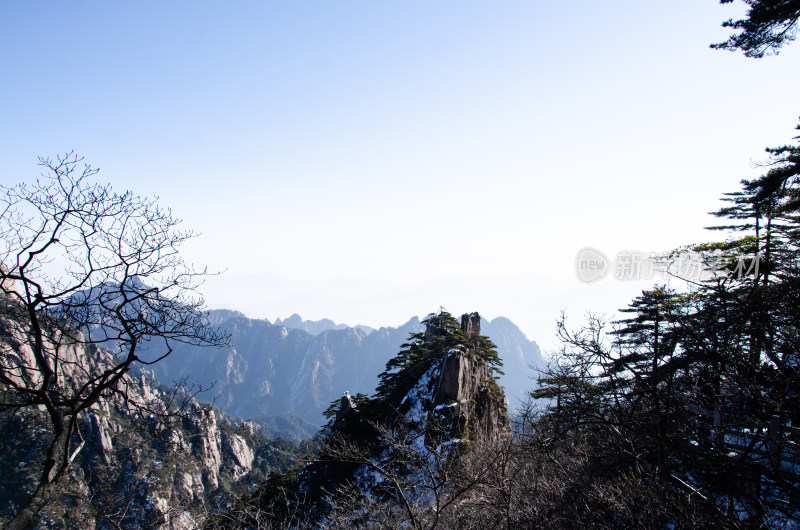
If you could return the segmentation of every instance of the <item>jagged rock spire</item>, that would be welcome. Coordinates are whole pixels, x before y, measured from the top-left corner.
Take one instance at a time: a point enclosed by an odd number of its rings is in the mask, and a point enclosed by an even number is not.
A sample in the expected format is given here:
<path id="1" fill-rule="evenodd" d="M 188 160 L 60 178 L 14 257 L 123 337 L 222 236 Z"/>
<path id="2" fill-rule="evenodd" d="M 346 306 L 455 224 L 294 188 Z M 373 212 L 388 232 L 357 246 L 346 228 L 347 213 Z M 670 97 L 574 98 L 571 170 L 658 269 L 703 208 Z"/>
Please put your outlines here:
<path id="1" fill-rule="evenodd" d="M 476 312 L 462 314 L 461 320 L 461 330 L 471 338 L 475 337 L 480 335 L 480 323 L 481 319 L 480 315 Z"/>
<path id="2" fill-rule="evenodd" d="M 351 397 L 349 391 L 345 391 L 340 400 L 340 404 L 336 416 L 334 424 L 334 428 L 341 431 L 347 423 L 349 418 L 353 415 L 356 410 Z"/>
<path id="3" fill-rule="evenodd" d="M 470 347 L 466 345 L 461 348 L 450 350 L 442 361 L 437 387 L 435 391 L 433 404 L 445 422 L 450 424 L 448 435 L 455 436 L 470 435 L 481 441 L 488 441 L 509 434 L 509 419 L 506 407 L 504 392 L 496 385 L 487 362 L 474 355 L 469 355 Z M 475 344 L 480 334 L 480 315 L 476 312 L 461 315 L 461 329 Z"/>

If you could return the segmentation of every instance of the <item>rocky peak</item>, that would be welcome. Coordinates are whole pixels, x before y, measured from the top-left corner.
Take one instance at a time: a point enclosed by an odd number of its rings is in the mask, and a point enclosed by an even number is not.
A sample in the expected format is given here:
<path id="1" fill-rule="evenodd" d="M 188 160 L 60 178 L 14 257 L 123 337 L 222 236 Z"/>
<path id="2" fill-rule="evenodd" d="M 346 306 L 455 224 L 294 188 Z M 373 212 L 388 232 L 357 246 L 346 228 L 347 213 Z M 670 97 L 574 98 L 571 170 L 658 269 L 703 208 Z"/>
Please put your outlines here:
<path id="1" fill-rule="evenodd" d="M 329 493 L 345 482 L 350 482 L 369 495 L 383 496 L 392 491 L 400 491 L 425 503 L 428 495 L 420 492 L 446 478 L 448 462 L 453 462 L 466 452 L 494 442 L 509 434 L 509 422 L 504 391 L 496 383 L 493 370 L 500 362 L 491 340 L 480 335 L 480 316 L 476 313 L 465 314 L 460 322 L 446 311 L 427 316 L 425 331 L 413 333 L 401 351 L 386 364 L 386 369 L 379 377 L 381 383 L 373 397 L 358 395 L 354 401 L 347 392 L 338 401 L 338 408 L 319 460 L 307 464 L 297 476 L 297 491 L 302 493 L 304 506 L 318 514 L 326 512 Z"/>
<path id="2" fill-rule="evenodd" d="M 476 312 L 465 314 L 461 316 L 461 329 L 468 337 L 472 338 L 480 335 L 481 323 L 481 316 Z"/>
<path id="3" fill-rule="evenodd" d="M 337 411 L 334 423 L 334 429 L 338 431 L 342 431 L 346 429 L 347 425 L 356 413 L 357 412 L 352 399 L 348 391 L 345 391 L 340 400 L 338 411 Z"/>
<path id="4" fill-rule="evenodd" d="M 476 311 L 461 316 L 461 329 L 470 340 L 470 346 L 451 349 L 441 361 L 438 371 L 438 380 L 431 403 L 433 416 L 436 420 L 431 426 L 442 435 L 451 437 L 464 438 L 480 442 L 492 441 L 509 433 L 509 419 L 504 391 L 498 385 L 492 375 L 489 362 L 475 351 L 480 337 L 480 316 Z"/>
<path id="5" fill-rule="evenodd" d="M 372 401 L 373 408 L 398 410 L 400 417 L 378 413 L 378 417 L 383 416 L 392 424 L 401 421 L 407 423 L 411 429 L 424 435 L 426 446 L 433 448 L 446 441 L 491 442 L 509 433 L 509 419 L 504 391 L 496 382 L 490 360 L 491 343 L 480 335 L 480 315 L 475 312 L 462 315 L 459 336 L 457 322 L 448 315 L 438 315 L 428 320 L 419 347 L 419 361 L 412 361 L 410 355 L 406 355 L 407 360 L 400 371 L 381 376 L 387 380 L 393 378 L 400 384 L 402 372 L 413 373 L 417 362 L 427 363 L 428 369 L 398 401 Z M 333 426 L 335 432 L 352 432 L 361 418 L 347 392 L 341 399 Z M 450 350 L 438 349 L 443 342 L 451 345 Z M 448 318 L 454 325 L 444 323 Z M 386 390 L 391 395 L 395 395 L 391 389 Z"/>

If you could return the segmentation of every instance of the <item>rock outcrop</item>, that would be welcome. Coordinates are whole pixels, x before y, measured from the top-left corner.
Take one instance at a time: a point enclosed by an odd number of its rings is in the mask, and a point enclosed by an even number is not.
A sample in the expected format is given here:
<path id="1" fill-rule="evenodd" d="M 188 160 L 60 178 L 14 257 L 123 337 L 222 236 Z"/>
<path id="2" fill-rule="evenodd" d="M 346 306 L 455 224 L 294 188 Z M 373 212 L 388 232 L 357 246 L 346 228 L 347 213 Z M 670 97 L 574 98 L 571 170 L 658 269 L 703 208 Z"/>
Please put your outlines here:
<path id="1" fill-rule="evenodd" d="M 337 411 L 333 426 L 334 430 L 339 431 L 344 431 L 348 429 L 348 424 L 355 418 L 357 411 L 348 390 L 344 394 L 340 400 L 339 407 Z"/>
<path id="2" fill-rule="evenodd" d="M 221 438 L 214 411 L 209 407 L 205 407 L 201 405 L 193 405 L 192 415 L 183 422 L 189 424 L 191 451 L 195 458 L 201 464 L 203 484 L 207 490 L 216 490 L 219 485 L 218 477 L 222 459 L 221 452 Z"/>
<path id="3" fill-rule="evenodd" d="M 219 507 L 218 502 L 231 502 L 271 470 L 266 458 L 256 459 L 257 452 L 267 449 L 268 440 L 250 423 L 221 418 L 210 406 L 198 403 L 179 391 L 161 386 L 146 369 L 125 374 L 119 385 L 124 393 L 113 393 L 104 397 L 78 416 L 75 438 L 71 448 L 74 453 L 65 500 L 51 502 L 40 515 L 46 528 L 103 526 L 107 523 L 128 528 L 141 527 L 170 529 L 197 528 L 201 517 Z M 14 513 L 15 508 L 26 502 L 42 466 L 50 426 L 42 410 L 31 408 L 0 417 L 4 435 L 0 441 L 0 520 Z M 39 382 L 41 378 L 21 320 L 10 311 L 0 315 L 0 360 L 10 382 Z M 56 384 L 70 390 L 86 375 L 100 373 L 115 364 L 115 357 L 105 350 L 76 343 L 63 343 L 60 350 L 62 364 Z M 182 417 L 159 414 L 176 406 L 176 400 L 187 400 Z M 99 514 L 111 514 L 104 522 Z M 262 467 L 252 476 L 256 464 Z M 61 526 L 52 524 L 54 520 L 61 521 Z"/>
<path id="4" fill-rule="evenodd" d="M 465 435 L 481 441 L 494 440 L 509 433 L 509 419 L 504 393 L 491 376 L 486 362 L 470 355 L 468 349 L 463 350 L 451 350 L 443 360 L 439 372 L 439 379 L 433 402 L 434 412 L 449 427 L 448 434 L 452 437 Z"/>
<path id="5" fill-rule="evenodd" d="M 247 443 L 243 437 L 235 434 L 232 434 L 225 438 L 224 448 L 226 453 L 229 455 L 234 465 L 234 470 L 232 474 L 232 480 L 237 481 L 246 475 L 252 469 L 255 456 L 253 449 Z"/>
<path id="6" fill-rule="evenodd" d="M 420 408 L 422 413 L 417 412 L 408 419 L 424 420 L 428 445 L 455 440 L 483 443 L 494 441 L 508 434 L 510 425 L 505 394 L 493 376 L 489 362 L 477 352 L 482 322 L 478 313 L 462 314 L 461 328 L 470 343 L 449 350 L 429 371 L 430 375 L 420 381 L 424 383 L 412 390 L 413 396 L 407 396 L 406 402 L 419 402 L 416 408 Z"/>
<path id="7" fill-rule="evenodd" d="M 397 399 L 397 388 L 383 388 L 384 394 L 367 403 L 371 411 L 366 416 L 357 410 L 348 392 L 341 398 L 339 408 L 332 426 L 333 431 L 356 437 L 364 437 L 364 424 L 381 423 L 390 430 L 400 426 L 416 434 L 428 449 L 437 450 L 442 443 L 490 443 L 510 434 L 510 424 L 504 390 L 497 383 L 493 364 L 496 360 L 496 354 L 487 338 L 481 335 L 481 319 L 478 312 L 462 315 L 459 335 L 452 330 L 453 323 L 449 315 L 428 320 L 425 332 L 418 336 L 418 342 L 399 354 L 397 362 L 390 362 L 381 378 L 400 386 L 407 384 L 408 374 L 421 373 L 417 380 Z M 443 349 L 445 344 L 451 344 L 450 349 Z"/>
<path id="8" fill-rule="evenodd" d="M 367 412 L 360 411 L 347 391 L 341 398 L 335 418 L 331 425 L 332 432 L 341 434 L 368 445 L 375 443 L 369 438 L 376 435 L 370 425 L 380 424 L 382 429 L 406 429 L 430 450 L 437 451 L 441 445 L 458 443 L 462 445 L 490 443 L 510 434 L 510 424 L 505 394 L 497 382 L 492 361 L 496 355 L 486 337 L 481 336 L 481 318 L 477 312 L 461 316 L 460 334 L 456 334 L 439 320 L 429 320 L 425 331 L 417 336 L 418 342 L 405 353 L 398 354 L 399 362 L 389 364 L 381 378 L 399 386 L 407 384 L 408 377 L 401 374 L 422 373 L 408 390 L 398 396 L 397 388 L 383 388 L 385 395 L 367 400 Z M 442 349 L 443 345 L 455 342 L 452 348 Z"/>
<path id="9" fill-rule="evenodd" d="M 296 491 L 304 506 L 297 508 L 313 519 L 324 521 L 329 509 L 330 493 L 347 483 L 355 485 L 366 504 L 402 497 L 423 509 L 443 494 L 449 475 L 464 455 L 503 441 L 510 433 L 505 393 L 496 381 L 494 369 L 499 362 L 491 341 L 480 334 L 480 316 L 476 313 L 464 315 L 460 324 L 449 314 L 442 312 L 428 316 L 425 331 L 413 334 L 400 352 L 386 364 L 386 369 L 379 377 L 381 382 L 373 397 L 359 396 L 355 401 L 346 393 L 339 401 L 339 407 L 319 459 L 306 465 L 297 477 Z"/>
<path id="10" fill-rule="evenodd" d="M 94 411 L 87 412 L 88 434 L 90 438 L 96 440 L 98 452 L 106 464 L 111 464 L 113 461 L 112 453 L 114 448 L 112 438 L 113 432 L 106 415 L 100 414 Z"/>
<path id="11" fill-rule="evenodd" d="M 481 331 L 481 320 L 477 312 L 461 316 L 461 328 L 470 340 L 470 345 L 448 351 L 438 369 L 438 379 L 432 403 L 433 408 L 432 412 L 437 424 L 443 425 L 443 434 L 481 441 L 491 441 L 509 433 L 509 420 L 504 391 L 500 388 L 490 372 L 489 364 L 472 351 Z"/>

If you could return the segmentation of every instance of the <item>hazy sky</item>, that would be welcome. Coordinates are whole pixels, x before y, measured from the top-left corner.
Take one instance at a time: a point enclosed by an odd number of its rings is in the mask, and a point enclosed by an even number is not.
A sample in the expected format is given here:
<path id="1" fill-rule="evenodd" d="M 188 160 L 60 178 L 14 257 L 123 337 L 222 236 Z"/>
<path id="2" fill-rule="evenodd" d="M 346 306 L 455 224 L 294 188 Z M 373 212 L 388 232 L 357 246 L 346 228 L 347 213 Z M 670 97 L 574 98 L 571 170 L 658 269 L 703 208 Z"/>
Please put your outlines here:
<path id="1" fill-rule="evenodd" d="M 740 5 L 720 6 L 717 0 L 635 1 L 330 1 L 234 2 L 0 2 L 0 180 L 7 185 L 37 177 L 36 155 L 52 156 L 73 149 L 101 170 L 100 179 L 142 195 L 155 195 L 202 236 L 185 249 L 188 260 L 227 272 L 207 283 L 208 306 L 237 308 L 254 317 L 327 317 L 351 324 L 394 325 L 442 306 L 455 313 L 472 310 L 513 319 L 531 338 L 549 346 L 561 307 L 577 320 L 588 308 L 609 313 L 649 284 L 611 281 L 582 285 L 573 271 L 576 251 L 589 245 L 611 255 L 621 250 L 662 251 L 715 236 L 703 231 L 723 192 L 737 190 L 739 180 L 760 173 L 752 164 L 765 159 L 763 148 L 790 142 L 799 113 L 800 43 L 761 61 L 707 48 L 728 35 L 720 21 L 742 14 Z"/>

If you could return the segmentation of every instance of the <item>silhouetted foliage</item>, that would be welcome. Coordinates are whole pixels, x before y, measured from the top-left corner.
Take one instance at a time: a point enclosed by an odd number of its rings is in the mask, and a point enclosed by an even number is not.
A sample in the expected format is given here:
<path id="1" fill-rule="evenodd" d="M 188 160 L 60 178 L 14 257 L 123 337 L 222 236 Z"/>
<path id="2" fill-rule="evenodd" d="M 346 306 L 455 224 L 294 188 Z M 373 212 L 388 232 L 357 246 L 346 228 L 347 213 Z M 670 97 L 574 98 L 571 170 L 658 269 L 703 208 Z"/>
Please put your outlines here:
<path id="1" fill-rule="evenodd" d="M 795 146 L 768 151 L 779 155 L 762 178 L 742 182 L 743 190 L 723 197 L 731 205 L 714 213 L 729 222 L 720 229 L 735 231 L 733 240 L 686 247 L 714 266 L 713 273 L 683 294 L 661 287 L 645 291 L 621 312 L 632 316 L 611 323 L 591 315 L 585 326 L 570 331 L 562 318 L 559 329 L 563 349 L 542 377 L 533 397 L 550 399 L 549 404 L 526 428 L 543 434 L 543 451 L 558 450 L 559 458 L 587 458 L 586 478 L 578 483 L 582 503 L 610 487 L 609 478 L 624 476 L 634 488 L 618 500 L 626 506 L 645 490 L 654 491 L 661 506 L 673 506 L 646 525 L 713 525 L 757 527 L 800 523 L 800 492 L 797 467 L 800 462 L 797 397 L 800 386 L 800 262 L 796 192 L 798 182 Z M 683 496 L 694 500 L 691 514 L 674 510 L 674 500 Z M 611 520 L 623 520 L 631 514 L 613 511 Z M 568 445 L 555 444 L 554 440 L 570 440 Z"/>
<path id="2" fill-rule="evenodd" d="M 786 43 L 794 40 L 797 32 L 797 24 L 800 17 L 800 0 L 742 0 L 748 7 L 746 18 L 735 20 L 729 19 L 723 23 L 723 27 L 727 27 L 741 31 L 724 42 L 711 45 L 712 49 L 741 50 L 749 57 L 760 58 L 766 55 L 779 53 L 780 48 Z M 735 0 L 719 0 L 723 4 L 731 3 Z"/>

